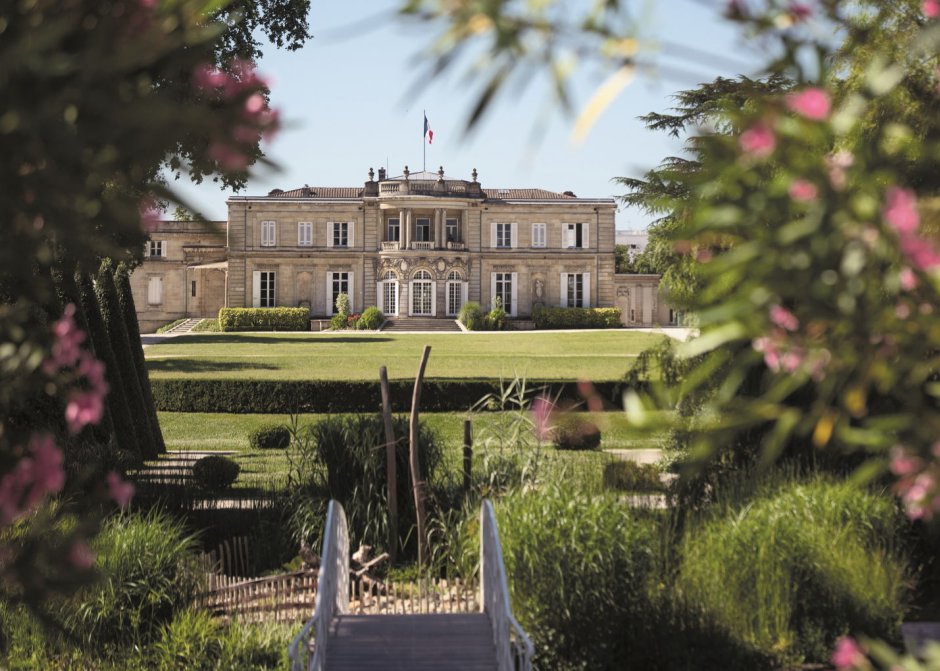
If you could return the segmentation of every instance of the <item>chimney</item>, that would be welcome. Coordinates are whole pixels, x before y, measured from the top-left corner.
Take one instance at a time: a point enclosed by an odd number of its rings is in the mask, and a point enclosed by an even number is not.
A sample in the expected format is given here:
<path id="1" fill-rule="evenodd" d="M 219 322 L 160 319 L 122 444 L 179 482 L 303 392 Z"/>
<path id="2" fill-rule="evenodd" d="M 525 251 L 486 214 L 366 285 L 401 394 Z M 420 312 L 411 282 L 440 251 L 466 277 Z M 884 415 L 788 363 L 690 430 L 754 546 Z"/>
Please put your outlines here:
<path id="1" fill-rule="evenodd" d="M 378 171 L 378 179 L 380 182 L 385 180 L 386 178 L 386 170 L 384 167 L 380 167 Z"/>

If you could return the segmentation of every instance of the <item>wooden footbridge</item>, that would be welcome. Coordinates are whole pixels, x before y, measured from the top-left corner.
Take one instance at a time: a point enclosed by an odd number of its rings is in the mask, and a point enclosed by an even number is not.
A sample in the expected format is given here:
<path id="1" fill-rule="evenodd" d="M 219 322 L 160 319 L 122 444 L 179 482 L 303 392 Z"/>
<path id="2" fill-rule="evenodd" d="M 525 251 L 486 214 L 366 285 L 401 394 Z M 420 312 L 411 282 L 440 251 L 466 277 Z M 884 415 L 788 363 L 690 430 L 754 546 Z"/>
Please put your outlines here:
<path id="1" fill-rule="evenodd" d="M 290 645 L 291 671 L 345 671 L 349 670 L 424 671 L 443 669 L 458 671 L 530 671 L 534 650 L 531 642 L 512 615 L 505 571 L 496 523 L 491 504 L 484 500 L 481 510 L 480 612 L 474 613 L 397 614 L 365 615 L 349 613 L 349 541 L 345 514 L 339 502 L 331 501 L 328 508 L 321 558 L 318 588 L 314 613 Z"/>

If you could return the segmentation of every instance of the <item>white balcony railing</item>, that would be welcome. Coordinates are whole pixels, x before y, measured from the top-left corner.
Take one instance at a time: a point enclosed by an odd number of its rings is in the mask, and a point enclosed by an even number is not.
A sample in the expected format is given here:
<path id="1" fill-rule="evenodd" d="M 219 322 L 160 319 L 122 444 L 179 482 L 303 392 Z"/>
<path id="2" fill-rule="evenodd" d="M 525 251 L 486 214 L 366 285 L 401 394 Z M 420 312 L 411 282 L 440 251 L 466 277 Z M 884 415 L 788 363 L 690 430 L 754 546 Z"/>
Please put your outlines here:
<path id="1" fill-rule="evenodd" d="M 400 241 L 383 241 L 381 244 L 382 251 L 396 251 L 400 249 Z"/>
<path id="2" fill-rule="evenodd" d="M 434 250 L 434 242 L 428 241 L 411 241 L 411 250 Z"/>

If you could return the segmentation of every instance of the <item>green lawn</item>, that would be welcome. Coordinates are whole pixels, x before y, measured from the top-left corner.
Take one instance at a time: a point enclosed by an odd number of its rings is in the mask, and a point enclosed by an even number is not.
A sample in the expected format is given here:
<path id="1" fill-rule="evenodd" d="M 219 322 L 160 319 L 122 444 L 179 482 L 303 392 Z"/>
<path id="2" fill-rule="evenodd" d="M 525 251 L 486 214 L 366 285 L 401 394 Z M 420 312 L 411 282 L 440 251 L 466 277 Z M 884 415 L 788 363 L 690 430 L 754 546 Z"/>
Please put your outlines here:
<path id="1" fill-rule="evenodd" d="M 168 451 L 201 451 L 232 450 L 237 453 L 232 457 L 243 467 L 236 486 L 262 488 L 284 484 L 289 468 L 289 457 L 283 450 L 251 450 L 248 440 L 250 433 L 259 426 L 271 424 L 288 424 L 291 418 L 286 415 L 190 413 L 160 412 L 159 418 Z M 598 425 L 602 432 L 602 448 L 610 449 L 615 448 L 625 449 L 658 447 L 658 439 L 640 438 L 632 434 L 622 412 L 582 413 Z M 460 467 L 464 413 L 424 413 L 421 418 L 437 431 L 445 449 L 447 468 L 457 473 Z M 590 470 L 594 477 L 599 478 L 602 466 L 610 457 L 603 453 L 559 452 L 547 445 L 546 452 L 550 459 L 559 461 L 558 469 Z M 474 415 L 474 436 L 484 435 L 487 426 L 498 420 L 497 412 Z M 326 416 L 310 414 L 297 417 L 300 427 L 311 424 Z"/>
<path id="2" fill-rule="evenodd" d="M 155 378 L 236 378 L 293 380 L 320 379 L 377 380 L 379 366 L 386 365 L 391 379 L 414 378 L 423 346 L 431 344 L 432 350 L 426 373 L 428 378 L 498 378 L 589 379 L 599 381 L 620 379 L 638 353 L 660 341 L 663 336 L 622 330 L 598 332 L 530 332 L 443 334 L 274 333 L 204 334 L 183 336 L 147 348 L 145 352 L 151 376 Z"/>

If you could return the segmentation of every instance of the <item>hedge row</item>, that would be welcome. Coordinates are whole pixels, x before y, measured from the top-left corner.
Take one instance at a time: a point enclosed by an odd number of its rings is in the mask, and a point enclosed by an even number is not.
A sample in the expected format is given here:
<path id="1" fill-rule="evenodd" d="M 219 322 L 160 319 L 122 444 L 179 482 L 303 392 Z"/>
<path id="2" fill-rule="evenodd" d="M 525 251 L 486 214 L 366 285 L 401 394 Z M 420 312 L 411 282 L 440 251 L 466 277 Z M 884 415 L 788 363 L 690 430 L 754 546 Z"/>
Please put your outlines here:
<path id="1" fill-rule="evenodd" d="M 533 320 L 537 329 L 601 328 L 618 328 L 622 327 L 621 318 L 621 310 L 617 308 L 570 308 L 537 306 L 533 311 Z"/>
<path id="2" fill-rule="evenodd" d="M 274 308 L 221 308 L 219 312 L 219 322 L 222 332 L 259 330 L 264 331 L 310 331 L 310 314 L 308 308 L 296 308 L 276 307 Z"/>
<path id="3" fill-rule="evenodd" d="M 361 381 L 323 380 L 319 381 L 301 380 L 297 381 L 208 379 L 189 380 L 181 379 L 161 380 L 151 380 L 157 410 L 173 412 L 254 413 L 305 413 L 374 412 L 381 408 L 380 388 L 377 382 Z M 426 380 L 422 388 L 421 411 L 467 411 L 486 395 L 499 391 L 498 380 Z M 563 400 L 581 400 L 576 382 L 527 380 L 527 388 L 537 390 L 545 386 L 552 399 L 557 395 Z M 394 412 L 403 412 L 410 408 L 414 380 L 394 380 L 390 382 L 391 401 Z M 595 383 L 596 392 L 619 408 L 623 389 L 621 381 Z"/>

